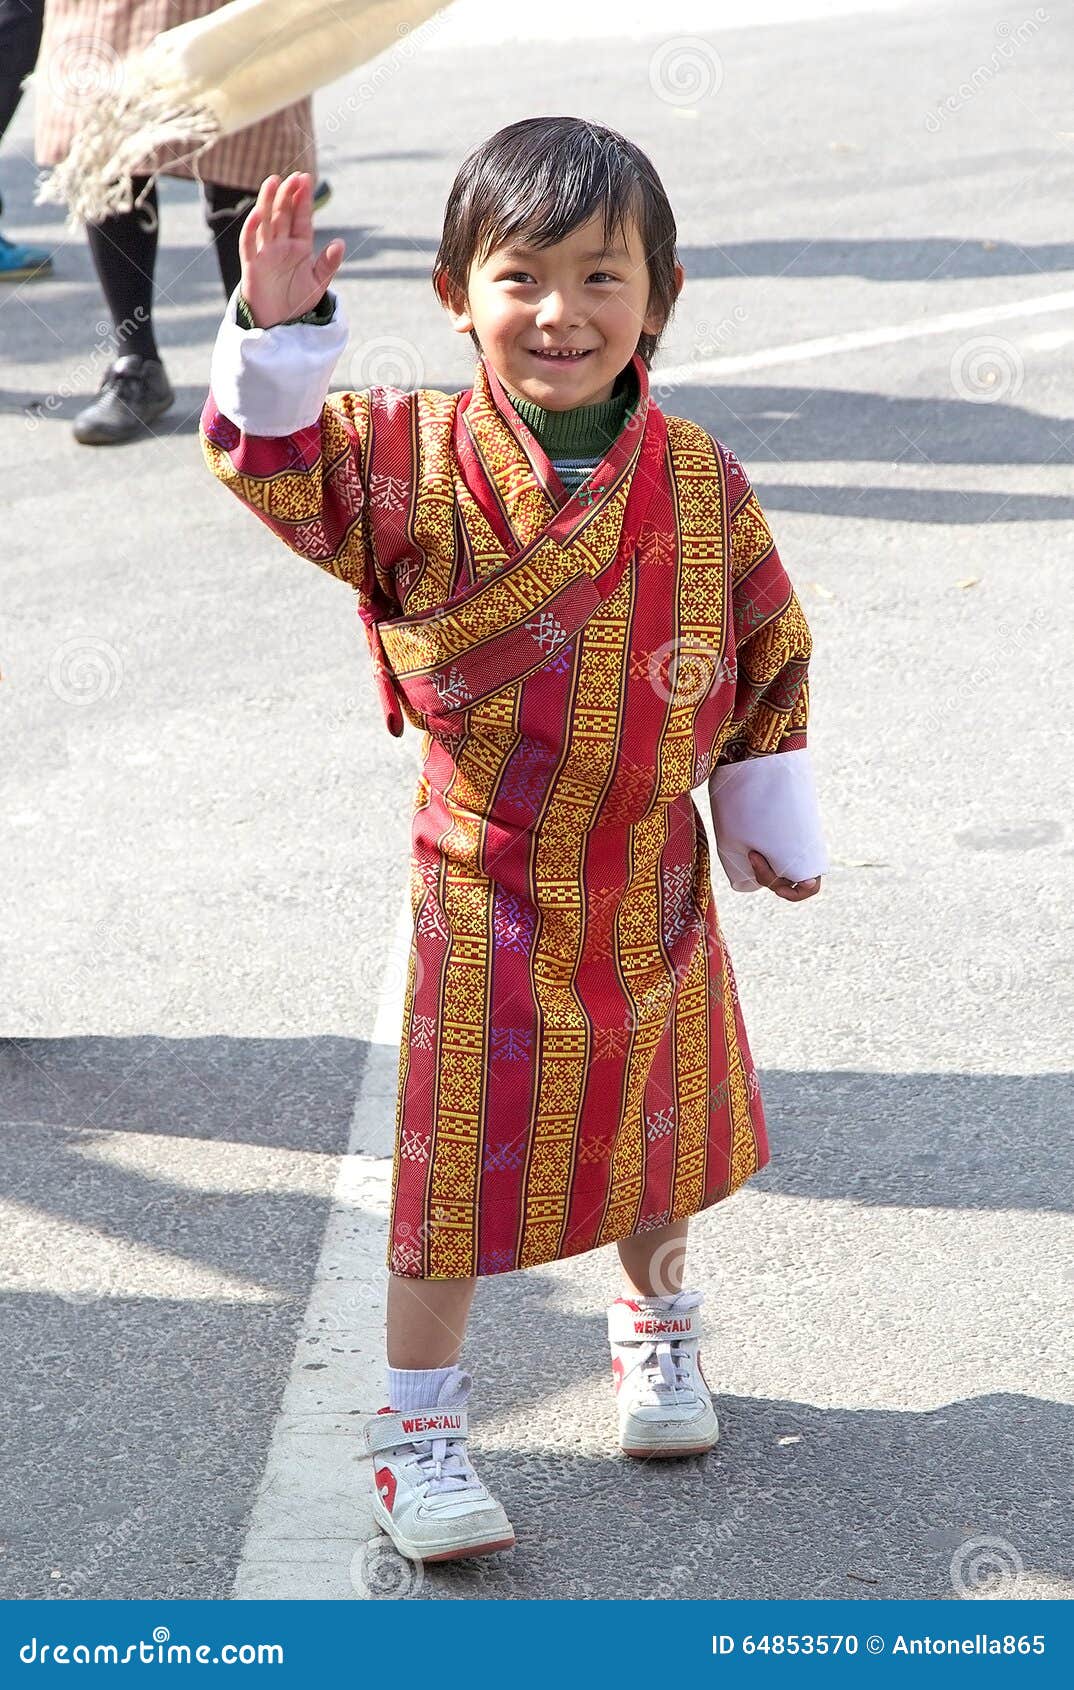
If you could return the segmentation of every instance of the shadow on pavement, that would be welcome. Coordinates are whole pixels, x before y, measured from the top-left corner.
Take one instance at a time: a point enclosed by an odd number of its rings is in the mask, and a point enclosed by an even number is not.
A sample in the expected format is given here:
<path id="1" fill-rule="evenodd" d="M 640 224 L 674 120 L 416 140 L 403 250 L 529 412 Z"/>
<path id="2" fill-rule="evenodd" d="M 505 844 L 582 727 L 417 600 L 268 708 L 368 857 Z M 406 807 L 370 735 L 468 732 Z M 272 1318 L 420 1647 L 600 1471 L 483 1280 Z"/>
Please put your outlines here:
<path id="1" fill-rule="evenodd" d="M 39 1258 L 53 1222 L 65 1226 L 64 1261 L 82 1290 L 11 1292 L 0 1307 L 8 1384 L 2 1441 L 7 1476 L 1 1594 L 10 1597 L 212 1597 L 229 1588 L 306 1305 L 367 1046 L 355 1039 L 112 1038 L 8 1038 L 0 1042 L 0 1087 L 5 1103 L 3 1178 L 12 1260 Z M 1057 1464 L 1074 1437 L 1074 1408 L 1000 1393 L 920 1413 L 838 1408 L 717 1394 L 724 1432 L 718 1449 L 699 1461 L 643 1466 L 618 1456 L 604 1364 L 602 1317 L 567 1315 L 552 1306 L 559 1281 L 537 1269 L 487 1281 L 470 1326 L 474 1351 L 494 1358 L 475 1417 L 475 1455 L 514 1518 L 520 1545 L 512 1556 L 425 1573 L 421 1597 L 911 1597 L 953 1599 L 952 1557 L 979 1579 L 990 1555 L 1045 1581 L 1074 1577 L 1066 1475 Z M 756 1181 L 772 1192 L 869 1204 L 1070 1211 L 1071 1183 L 1057 1178 L 1051 1142 L 1069 1098 L 1070 1076 L 767 1072 L 762 1076 L 775 1158 Z M 179 1137 L 263 1149 L 270 1172 L 272 1150 L 307 1153 L 301 1191 L 286 1188 L 295 1165 L 238 1189 L 200 1190 L 167 1173 L 169 1142 Z M 571 1448 L 573 1420 L 551 1421 L 563 1447 L 481 1451 L 482 1414 L 509 1426 L 565 1384 L 593 1396 L 591 1423 L 608 1424 L 607 1458 Z M 100 1133 L 157 1135 L 160 1157 L 122 1165 L 87 1155 Z M 504 1315 L 545 1336 L 504 1361 Z M 160 1295 L 132 1297 L 123 1276 L 132 1258 L 141 1276 L 167 1272 Z M 350 1343 L 381 1346 L 380 1307 Z M 565 1371 L 549 1379 L 550 1325 Z M 369 1406 L 355 1404 L 355 1436 Z"/>
<path id="2" fill-rule="evenodd" d="M 677 251 L 689 279 L 772 277 L 783 279 L 815 279 L 848 276 L 883 282 L 913 282 L 1029 275 L 1043 278 L 1050 272 L 1074 271 L 1074 242 L 1019 243 L 993 239 L 985 232 L 971 237 L 880 238 L 869 240 L 808 238 L 730 242 L 712 246 L 680 246 Z"/>
<path id="3" fill-rule="evenodd" d="M 1074 1434 L 1074 1408 L 1064 1403 L 1000 1394 L 954 1402 L 928 1413 L 820 1408 L 808 1403 L 722 1396 L 715 1387 L 721 1442 L 706 1456 L 679 1462 L 640 1463 L 616 1454 L 604 1459 L 565 1450 L 481 1452 L 480 1413 L 475 1413 L 474 1452 L 479 1469 L 512 1518 L 519 1544 L 500 1566 L 475 1560 L 425 1572 L 422 1598 L 720 1599 L 957 1599 L 960 1595 L 1069 1595 L 1074 1575 L 1074 1532 L 1066 1506 L 1066 1451 Z M 614 1416 L 609 1388 L 602 1381 L 599 1412 L 614 1449 Z M 962 1618 L 956 1634 L 981 1629 Z"/>

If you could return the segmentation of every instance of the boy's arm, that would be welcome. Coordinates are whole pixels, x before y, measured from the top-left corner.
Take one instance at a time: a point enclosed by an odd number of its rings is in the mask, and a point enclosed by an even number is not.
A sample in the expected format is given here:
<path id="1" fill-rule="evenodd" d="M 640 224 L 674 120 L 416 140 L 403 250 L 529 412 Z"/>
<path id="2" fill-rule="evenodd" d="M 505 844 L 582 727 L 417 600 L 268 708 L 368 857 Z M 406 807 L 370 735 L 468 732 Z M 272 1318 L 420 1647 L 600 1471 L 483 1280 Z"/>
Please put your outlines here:
<path id="1" fill-rule="evenodd" d="M 369 532 L 364 462 L 369 436 L 369 391 L 328 393 L 335 365 L 347 346 L 348 326 L 340 299 L 328 289 L 314 310 L 268 329 L 255 327 L 238 287 L 228 301 L 212 352 L 209 392 L 200 419 L 199 437 L 208 469 L 291 549 L 355 588 L 361 609 L 394 615 L 399 609 L 392 583 L 378 574 Z"/>
<path id="2" fill-rule="evenodd" d="M 763 854 L 777 874 L 799 882 L 824 874 L 829 869 L 807 739 L 809 704 L 808 666 L 813 646 L 806 618 L 777 552 L 766 518 L 744 472 L 732 455 L 720 446 L 727 470 L 733 637 L 731 645 L 736 666 L 736 699 L 708 785 L 718 854 L 733 889 L 747 893 L 760 888 L 747 854 L 751 848 Z"/>

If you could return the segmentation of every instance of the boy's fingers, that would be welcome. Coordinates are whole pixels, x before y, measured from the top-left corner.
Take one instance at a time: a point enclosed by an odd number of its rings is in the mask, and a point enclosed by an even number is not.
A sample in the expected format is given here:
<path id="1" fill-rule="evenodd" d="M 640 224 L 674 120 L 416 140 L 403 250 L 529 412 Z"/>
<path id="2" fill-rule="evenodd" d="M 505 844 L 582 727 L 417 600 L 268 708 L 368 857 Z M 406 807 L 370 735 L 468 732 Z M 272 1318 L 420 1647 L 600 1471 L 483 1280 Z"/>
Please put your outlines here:
<path id="1" fill-rule="evenodd" d="M 757 880 L 762 887 L 771 887 L 778 878 L 765 857 L 758 851 L 750 849 L 748 853 L 749 861 Z"/>
<path id="2" fill-rule="evenodd" d="M 342 239 L 337 238 L 330 241 L 313 263 L 313 271 L 315 278 L 322 286 L 326 286 L 339 267 L 345 254 L 345 244 Z"/>
<path id="3" fill-rule="evenodd" d="M 776 874 L 762 853 L 751 849 L 748 853 L 750 863 L 756 878 L 762 887 L 773 890 L 776 895 L 788 901 L 801 901 L 815 894 L 820 888 L 820 877 L 816 877 L 796 883 Z"/>
<path id="4" fill-rule="evenodd" d="M 273 197 L 270 222 L 267 234 L 273 241 L 289 238 L 291 214 L 289 200 L 294 173 L 281 179 L 277 178 L 277 186 Z"/>
<path id="5" fill-rule="evenodd" d="M 254 208 L 264 217 L 270 213 L 279 177 L 273 174 L 263 179 Z"/>
<path id="6" fill-rule="evenodd" d="M 239 248 L 240 258 L 243 263 L 248 265 L 256 256 L 258 249 L 256 235 L 261 220 L 256 204 L 248 214 L 240 228 L 239 237 Z"/>
<path id="7" fill-rule="evenodd" d="M 259 235 L 254 252 L 259 252 L 270 235 L 270 221 L 279 179 L 278 175 L 270 174 L 262 182 L 257 199 L 251 213 L 251 217 L 256 216 L 255 227 Z"/>
<path id="8" fill-rule="evenodd" d="M 299 214 L 298 209 L 302 192 L 302 173 L 293 173 L 287 178 L 281 190 L 282 234 L 287 239 L 294 239 L 299 232 L 297 221 Z"/>
<path id="9" fill-rule="evenodd" d="M 273 240 L 283 240 L 290 232 L 290 214 L 287 210 L 287 185 L 291 177 L 284 176 L 277 178 L 269 219 L 269 232 Z"/>
<path id="10" fill-rule="evenodd" d="M 291 201 L 291 233 L 294 238 L 307 240 L 312 244 L 313 231 L 311 179 L 309 173 L 303 172 L 297 175 Z"/>
<path id="11" fill-rule="evenodd" d="M 306 190 L 309 179 L 309 171 L 293 171 L 287 179 L 287 228 L 291 238 L 305 238 L 312 244 L 312 215 L 304 226 L 302 218 L 302 201 L 306 200 L 312 207 L 312 193 Z"/>

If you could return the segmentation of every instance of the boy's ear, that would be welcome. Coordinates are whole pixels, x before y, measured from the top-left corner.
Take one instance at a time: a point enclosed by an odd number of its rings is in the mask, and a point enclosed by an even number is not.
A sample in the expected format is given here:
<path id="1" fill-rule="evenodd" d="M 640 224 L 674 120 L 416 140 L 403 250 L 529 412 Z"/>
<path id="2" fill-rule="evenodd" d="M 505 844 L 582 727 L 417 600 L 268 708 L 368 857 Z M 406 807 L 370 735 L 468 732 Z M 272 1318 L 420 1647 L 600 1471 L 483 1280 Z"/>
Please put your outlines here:
<path id="1" fill-rule="evenodd" d="M 643 331 L 652 334 L 661 334 L 665 326 L 664 320 L 658 311 L 648 313 L 643 322 Z M 685 279 L 685 272 L 681 263 L 676 261 L 674 268 L 674 287 L 676 300 L 681 292 Z"/>
<path id="2" fill-rule="evenodd" d="M 460 333 L 470 332 L 474 326 L 467 307 L 465 293 L 445 271 L 437 278 L 436 287 L 442 305 L 449 316 L 456 331 Z"/>

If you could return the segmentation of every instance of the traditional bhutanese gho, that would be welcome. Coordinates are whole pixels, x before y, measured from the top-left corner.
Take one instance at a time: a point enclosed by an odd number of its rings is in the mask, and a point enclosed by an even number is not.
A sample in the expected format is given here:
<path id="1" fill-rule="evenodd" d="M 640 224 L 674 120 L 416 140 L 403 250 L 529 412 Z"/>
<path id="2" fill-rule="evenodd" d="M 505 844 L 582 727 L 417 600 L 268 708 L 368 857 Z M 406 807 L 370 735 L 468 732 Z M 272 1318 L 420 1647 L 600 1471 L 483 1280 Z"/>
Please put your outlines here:
<path id="1" fill-rule="evenodd" d="M 422 765 L 412 806 L 410 901 L 413 923 L 399 1062 L 388 1264 L 394 1274 L 431 1279 L 492 1275 L 571 1256 L 697 1213 L 732 1194 L 770 1159 L 761 1094 L 712 889 L 706 832 L 691 792 L 708 784 L 724 867 L 743 891 L 756 886 L 743 849 L 755 844 L 778 872 L 800 879 L 826 869 L 806 761 L 810 632 L 751 484 L 735 456 L 696 423 L 661 412 L 640 354 L 631 360 L 636 399 L 602 462 L 570 493 L 483 355 L 467 391 L 326 391 L 348 334 L 338 299 L 332 320 L 244 330 L 234 294 L 218 334 L 200 429 L 208 468 L 287 545 L 353 589 L 388 730 L 422 733 Z M 754 805 L 750 770 L 765 766 Z"/>

